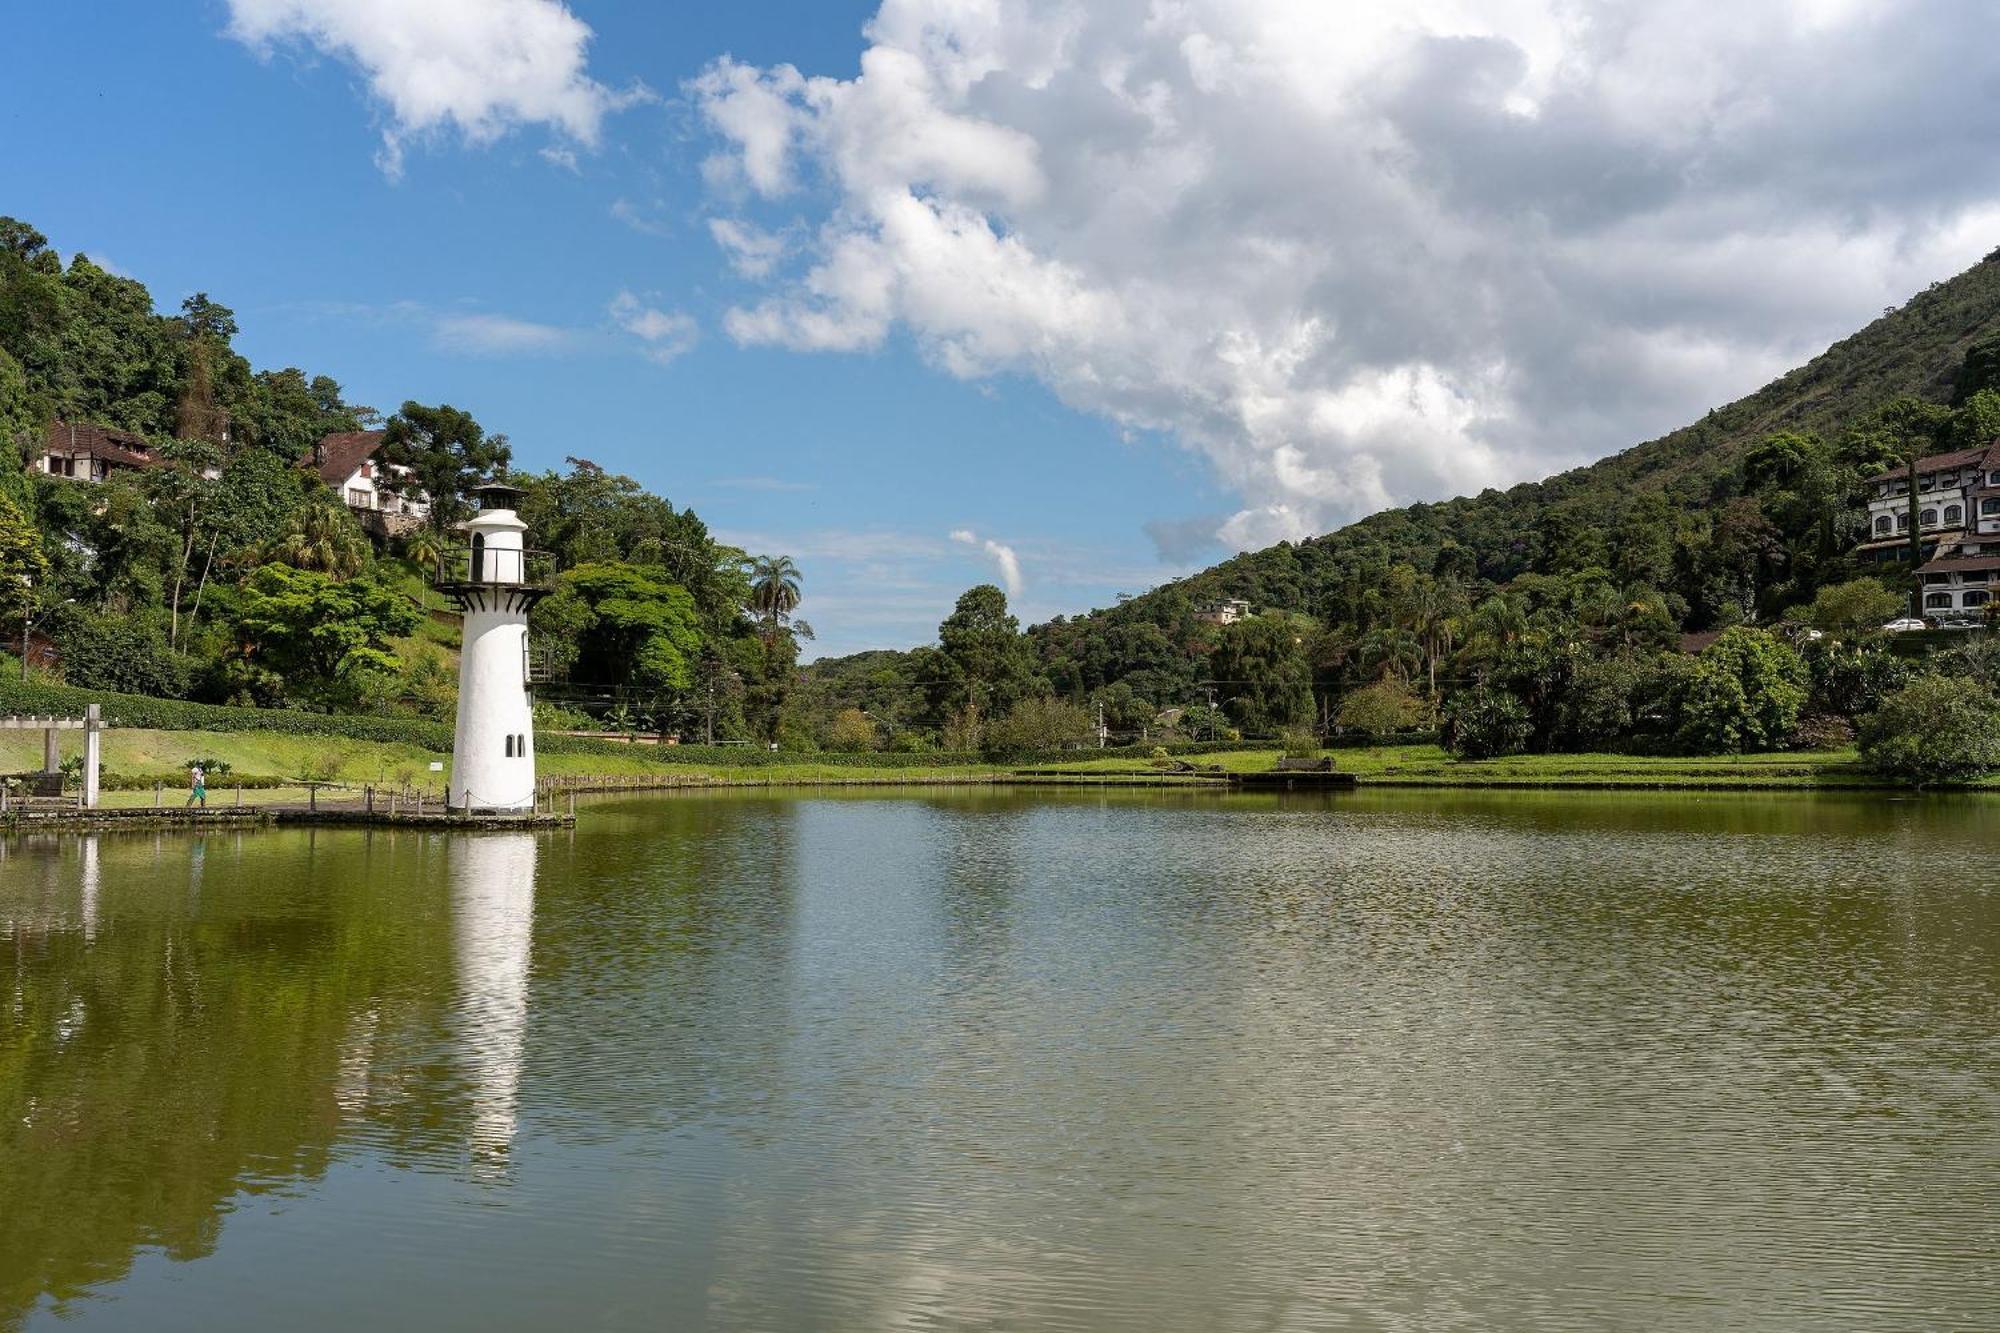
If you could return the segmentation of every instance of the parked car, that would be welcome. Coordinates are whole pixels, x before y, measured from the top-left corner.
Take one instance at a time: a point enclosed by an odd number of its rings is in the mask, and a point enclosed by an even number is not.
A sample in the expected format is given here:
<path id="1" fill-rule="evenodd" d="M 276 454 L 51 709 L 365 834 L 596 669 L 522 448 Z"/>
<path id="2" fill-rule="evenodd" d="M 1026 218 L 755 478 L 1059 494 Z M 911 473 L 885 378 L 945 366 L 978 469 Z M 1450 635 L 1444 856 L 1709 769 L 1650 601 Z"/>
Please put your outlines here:
<path id="1" fill-rule="evenodd" d="M 1918 618 L 1904 617 L 1889 621 L 1882 626 L 1883 630 L 1894 633 L 1925 630 L 1929 627 L 1925 621 Z"/>

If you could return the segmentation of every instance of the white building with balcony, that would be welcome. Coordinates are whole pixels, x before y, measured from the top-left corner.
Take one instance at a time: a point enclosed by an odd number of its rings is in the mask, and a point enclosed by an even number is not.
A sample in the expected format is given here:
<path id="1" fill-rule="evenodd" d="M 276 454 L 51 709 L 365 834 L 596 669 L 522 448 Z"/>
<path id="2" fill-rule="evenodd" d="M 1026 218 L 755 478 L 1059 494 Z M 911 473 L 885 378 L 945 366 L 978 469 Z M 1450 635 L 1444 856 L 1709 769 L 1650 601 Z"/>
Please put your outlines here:
<path id="1" fill-rule="evenodd" d="M 1975 626 L 1983 622 L 1995 588 L 2000 586 L 2000 535 L 1967 534 L 1940 543 L 1933 557 L 1917 568 L 1923 587 L 1921 609 L 1924 618 L 1945 625 Z"/>
<path id="2" fill-rule="evenodd" d="M 1926 559 L 1936 556 L 1942 543 L 1961 534 L 2000 534 L 2000 440 L 1984 446 L 1921 458 L 1914 463 L 1916 495 L 1915 518 L 1918 538 Z M 1911 522 L 1911 468 L 1900 466 L 1884 471 L 1870 482 L 1866 514 L 1867 532 L 1855 553 L 1886 562 L 1908 559 Z"/>

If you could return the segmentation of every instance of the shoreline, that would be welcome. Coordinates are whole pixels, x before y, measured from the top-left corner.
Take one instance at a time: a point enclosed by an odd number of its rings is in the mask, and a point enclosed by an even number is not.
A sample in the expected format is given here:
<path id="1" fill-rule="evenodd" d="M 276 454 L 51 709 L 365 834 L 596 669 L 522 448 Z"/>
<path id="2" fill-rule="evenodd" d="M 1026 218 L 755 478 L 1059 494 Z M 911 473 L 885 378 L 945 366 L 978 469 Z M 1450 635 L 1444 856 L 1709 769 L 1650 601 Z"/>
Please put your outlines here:
<path id="1" fill-rule="evenodd" d="M 0 813 L 0 833 L 58 829 L 176 828 L 215 829 L 264 824 L 387 825 L 388 818 L 361 819 L 367 787 L 410 794 L 418 777 L 441 785 L 445 775 L 428 769 L 439 757 L 406 744 L 327 741 L 279 732 L 219 732 L 116 729 L 105 733 L 107 779 L 103 802 L 95 811 L 34 810 Z M 540 758 L 545 811 L 564 795 L 604 796 L 738 790 L 879 790 L 1010 789 L 1243 791 L 1232 779 L 1274 769 L 1276 750 L 1248 746 L 1183 757 L 1200 771 L 1162 770 L 1150 758 L 1079 751 L 1055 761 L 1010 764 L 865 754 L 787 754 L 740 765 L 706 755 L 679 762 L 646 747 L 615 754 L 555 752 Z M 1582 792 L 1909 792 L 1915 789 L 1865 770 L 1852 750 L 1700 757 L 1597 754 L 1524 755 L 1477 761 L 1456 760 L 1433 744 L 1385 744 L 1328 750 L 1337 771 L 1354 777 L 1354 789 Z M 173 805 L 178 768 L 198 756 L 211 763 L 211 805 L 203 812 Z M 40 755 L 21 742 L 0 746 L 0 766 L 39 767 Z M 2000 792 L 2000 778 L 1932 789 L 1939 793 Z M 469 826 L 429 815 L 397 823 L 442 828 Z M 308 782 L 320 787 L 317 812 L 309 814 Z M 443 795 L 435 788 L 423 797 L 426 806 Z"/>
<path id="2" fill-rule="evenodd" d="M 1467 775 L 1461 778 L 1411 775 L 1363 777 L 1350 788 L 1328 791 L 1292 792 L 1244 789 L 1217 775 L 1074 774 L 970 773 L 964 775 L 907 777 L 871 775 L 848 778 L 783 774 L 766 778 L 697 776 L 561 787 L 555 794 L 594 798 L 741 791 L 1041 789 L 1179 791 L 1208 795 L 1333 796 L 1375 790 L 1462 792 L 1491 791 L 1519 792 L 1756 794 L 1899 793 L 1912 796 L 1991 794 L 1993 787 L 1940 787 L 1922 791 L 1883 780 L 1658 779 L 1635 773 L 1617 777 L 1555 777 L 1540 779 Z M 290 806 L 246 805 L 205 809 L 134 807 L 12 812 L 0 821 L 0 836 L 63 833 L 163 831 L 198 832 L 279 828 L 382 828 L 437 832 L 546 831 L 575 828 L 581 815 L 547 813 L 519 816 L 412 815 L 334 808 L 312 811 Z"/>

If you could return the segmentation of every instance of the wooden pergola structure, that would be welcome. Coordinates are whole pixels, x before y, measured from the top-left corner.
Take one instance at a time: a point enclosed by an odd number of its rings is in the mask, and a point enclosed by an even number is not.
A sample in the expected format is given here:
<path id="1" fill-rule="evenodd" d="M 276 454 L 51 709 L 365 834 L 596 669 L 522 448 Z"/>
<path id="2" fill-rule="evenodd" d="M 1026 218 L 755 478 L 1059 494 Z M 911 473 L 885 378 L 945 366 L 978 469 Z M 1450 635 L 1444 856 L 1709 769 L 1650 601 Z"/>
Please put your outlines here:
<path id="1" fill-rule="evenodd" d="M 82 731 L 84 735 L 83 789 L 82 804 L 85 809 L 98 806 L 101 762 L 101 733 L 105 727 L 98 704 L 89 704 L 82 718 L 19 716 L 0 717 L 0 731 L 41 730 L 44 734 L 44 777 L 60 774 L 59 736 L 63 731 Z"/>

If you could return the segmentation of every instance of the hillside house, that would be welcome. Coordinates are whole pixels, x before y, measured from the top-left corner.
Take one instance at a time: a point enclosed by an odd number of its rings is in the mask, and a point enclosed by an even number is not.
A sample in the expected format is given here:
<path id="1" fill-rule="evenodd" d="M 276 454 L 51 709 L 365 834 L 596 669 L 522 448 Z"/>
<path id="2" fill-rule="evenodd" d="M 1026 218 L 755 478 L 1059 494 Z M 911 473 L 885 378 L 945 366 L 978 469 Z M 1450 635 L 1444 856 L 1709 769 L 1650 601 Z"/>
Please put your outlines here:
<path id="1" fill-rule="evenodd" d="M 313 468 L 319 477 L 337 492 L 367 530 L 384 537 L 403 536 L 423 525 L 430 513 L 429 499 L 420 492 L 403 494 L 389 480 L 409 476 L 408 469 L 380 462 L 376 457 L 384 438 L 383 430 L 333 433 L 321 438 L 301 464 Z"/>
<path id="2" fill-rule="evenodd" d="M 1940 543 L 1934 555 L 1917 569 L 1922 582 L 1922 615 L 1946 627 L 1972 627 L 1983 623 L 1995 584 L 2000 582 L 2000 533 L 1989 536 L 1973 533 Z"/>
<path id="3" fill-rule="evenodd" d="M 2000 440 L 1984 446 L 1916 459 L 1917 533 L 1923 560 L 1935 559 L 1944 543 L 1963 535 L 2000 534 Z M 1900 466 L 1883 471 L 1870 482 L 1866 513 L 1867 531 L 1855 554 L 1863 558 L 1886 562 L 1908 560 L 1910 527 L 1910 469 Z"/>
<path id="4" fill-rule="evenodd" d="M 1252 613 L 1251 603 L 1242 599 L 1226 599 L 1206 605 L 1195 611 L 1195 619 L 1200 622 L 1224 626 L 1234 624 L 1251 617 Z"/>
<path id="5" fill-rule="evenodd" d="M 48 475 L 95 483 L 106 481 L 115 471 L 150 469 L 163 461 L 148 442 L 136 434 L 92 423 L 52 422 L 45 432 L 43 454 L 34 467 Z"/>

